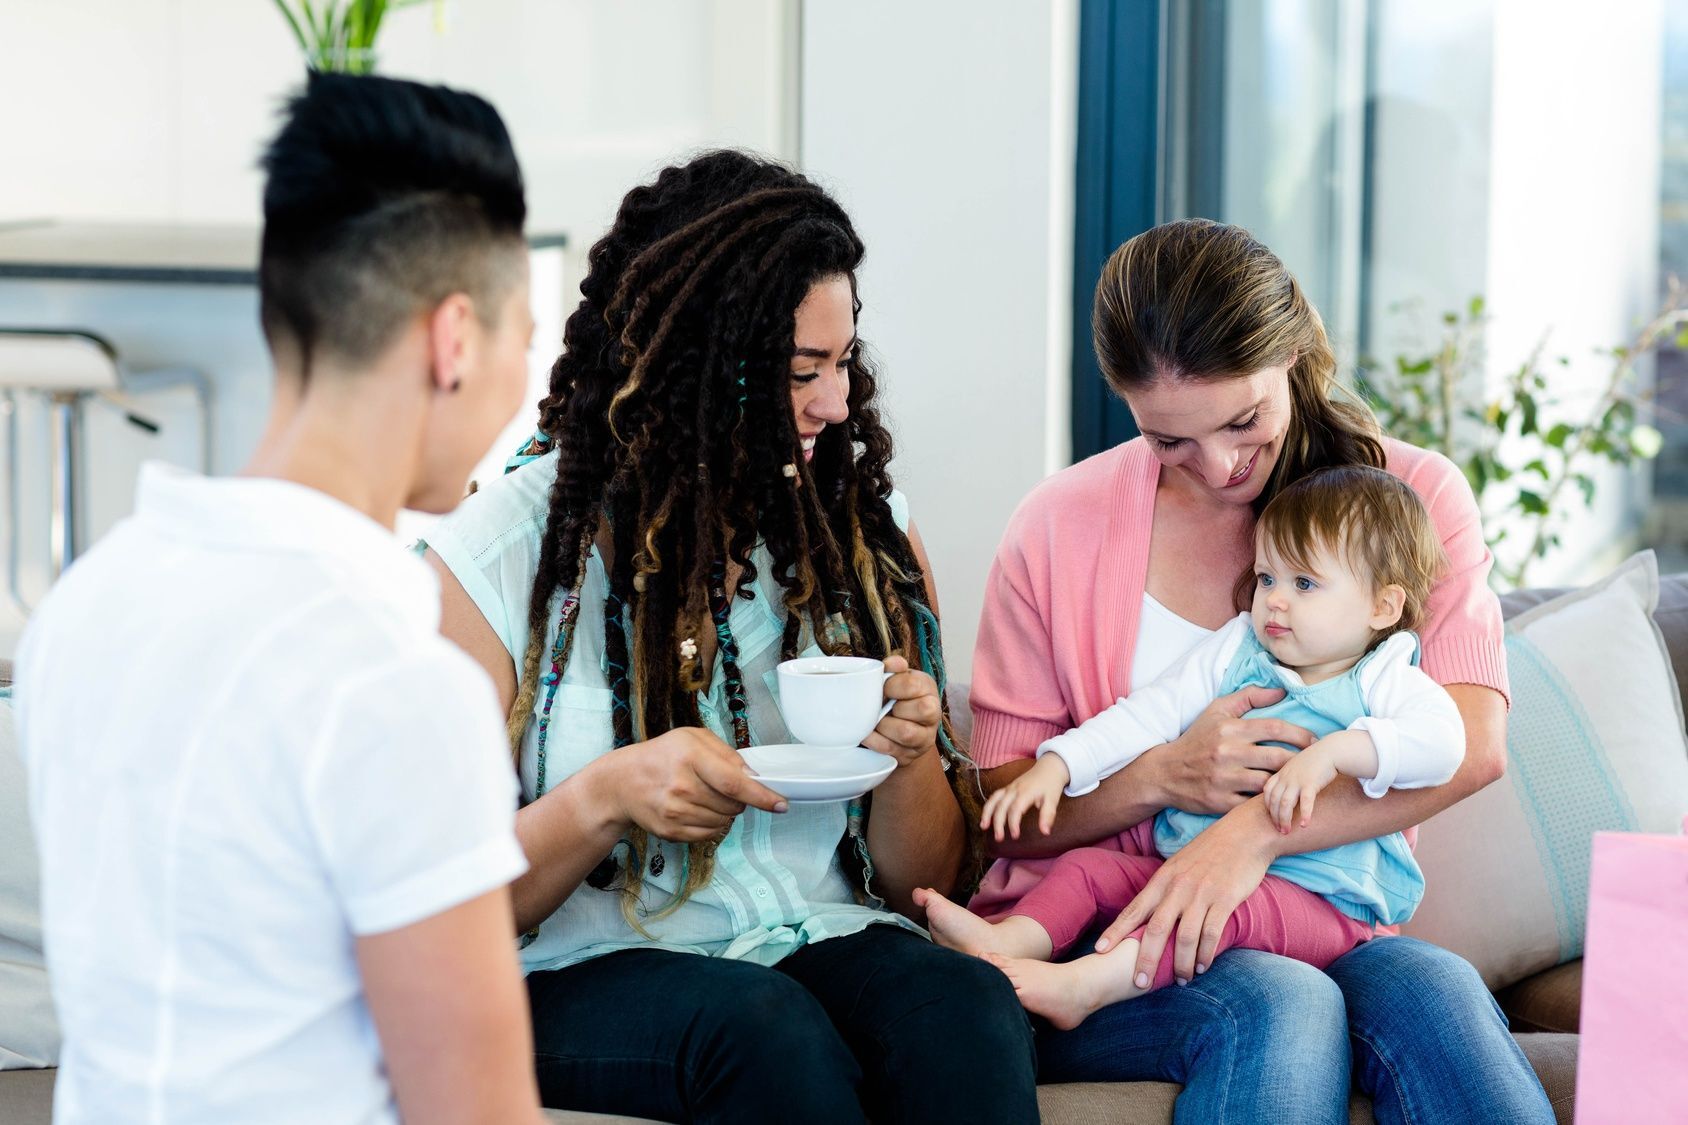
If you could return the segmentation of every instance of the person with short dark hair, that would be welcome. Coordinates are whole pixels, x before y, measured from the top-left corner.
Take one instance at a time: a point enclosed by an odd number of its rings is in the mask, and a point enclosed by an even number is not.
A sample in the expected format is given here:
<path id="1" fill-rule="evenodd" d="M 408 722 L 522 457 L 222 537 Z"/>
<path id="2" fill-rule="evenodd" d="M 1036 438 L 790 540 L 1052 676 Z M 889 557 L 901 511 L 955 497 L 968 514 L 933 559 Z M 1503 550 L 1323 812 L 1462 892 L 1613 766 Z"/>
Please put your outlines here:
<path id="1" fill-rule="evenodd" d="M 509 882 L 528 866 L 512 827 L 517 791 L 503 751 L 502 716 L 487 676 L 439 634 L 439 583 L 392 533 L 400 508 L 447 512 L 463 494 L 467 474 L 522 400 L 530 333 L 522 178 L 507 132 L 492 106 L 469 93 L 380 78 L 313 75 L 267 150 L 260 288 L 263 326 L 275 361 L 275 397 L 261 442 L 239 477 L 209 480 L 157 464 L 142 469 L 136 511 L 72 567 L 34 615 L 21 646 L 17 682 L 21 742 L 41 856 L 45 946 L 65 1041 L 54 1103 L 56 1122 L 498 1122 L 539 1120 L 525 998 L 512 945 Z"/>

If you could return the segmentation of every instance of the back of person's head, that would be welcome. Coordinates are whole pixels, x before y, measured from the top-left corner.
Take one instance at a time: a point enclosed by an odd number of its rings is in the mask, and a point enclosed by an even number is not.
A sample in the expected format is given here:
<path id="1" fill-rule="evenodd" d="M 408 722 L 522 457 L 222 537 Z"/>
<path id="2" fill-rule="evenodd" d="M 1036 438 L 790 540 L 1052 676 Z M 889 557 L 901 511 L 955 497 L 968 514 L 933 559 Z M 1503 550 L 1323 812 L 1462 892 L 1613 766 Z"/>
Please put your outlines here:
<path id="1" fill-rule="evenodd" d="M 285 108 L 284 123 L 260 160 L 267 174 L 259 277 L 262 326 L 279 366 L 307 376 L 315 363 L 326 358 L 345 368 L 368 363 L 383 351 L 406 322 L 456 293 L 468 294 L 482 323 L 492 326 L 507 288 L 524 276 L 522 231 L 526 210 L 521 173 L 508 133 L 496 110 L 479 96 L 446 88 L 387 78 L 313 73 Z"/>
<path id="2" fill-rule="evenodd" d="M 1447 562 L 1438 531 L 1419 495 L 1410 485 L 1387 471 L 1367 466 L 1350 465 L 1321 468 L 1288 485 L 1266 506 L 1257 523 L 1256 536 L 1292 567 L 1311 571 L 1317 554 L 1336 556 L 1361 582 L 1369 582 L 1374 592 L 1394 584 L 1403 590 L 1402 611 L 1398 622 L 1378 634 L 1373 643 L 1395 632 L 1416 630 L 1423 624 L 1430 593 Z M 1247 606 L 1255 580 L 1252 566 L 1238 582 L 1237 604 Z"/>
<path id="3" fill-rule="evenodd" d="M 1336 359 L 1320 316 L 1284 262 L 1241 227 L 1201 218 L 1163 224 L 1137 235 L 1117 248 L 1105 265 L 1095 293 L 1092 321 L 1094 345 L 1102 374 L 1117 395 L 1164 380 L 1200 382 L 1250 376 L 1266 368 L 1288 364 L 1292 414 L 1282 453 L 1257 503 L 1257 511 L 1281 489 L 1315 468 L 1337 464 L 1384 465 L 1377 421 L 1363 403 L 1347 398 L 1335 379 Z"/>

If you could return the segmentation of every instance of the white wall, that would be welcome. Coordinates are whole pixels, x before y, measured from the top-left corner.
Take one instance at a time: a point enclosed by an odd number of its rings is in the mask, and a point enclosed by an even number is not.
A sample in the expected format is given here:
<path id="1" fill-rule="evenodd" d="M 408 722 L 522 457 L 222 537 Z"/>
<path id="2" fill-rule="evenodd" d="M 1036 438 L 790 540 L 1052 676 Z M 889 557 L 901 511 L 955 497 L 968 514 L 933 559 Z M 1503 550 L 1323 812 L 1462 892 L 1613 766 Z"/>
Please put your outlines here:
<path id="1" fill-rule="evenodd" d="M 949 667 L 956 679 L 969 677 L 986 572 L 1012 509 L 1037 481 L 1068 460 L 1068 383 L 1077 22 L 1074 0 L 1046 4 L 985 0 L 965 6 L 882 0 L 804 0 L 801 141 L 803 165 L 837 193 L 869 247 L 861 280 L 862 332 L 882 364 L 887 407 L 899 442 L 894 478 L 908 495 L 938 582 Z"/>
<path id="2" fill-rule="evenodd" d="M 572 241 L 564 263 L 536 254 L 532 400 L 541 394 L 585 251 L 607 226 L 625 190 L 673 159 L 708 145 L 741 145 L 795 158 L 796 0 L 455 0 L 437 29 L 428 6 L 391 13 L 378 45 L 382 73 L 448 83 L 479 92 L 500 107 L 527 175 L 531 231 L 563 231 Z M 285 24 L 268 0 L 0 0 L 0 222 L 25 218 L 141 222 L 258 223 L 262 181 L 255 162 L 284 96 L 304 77 L 302 59 Z M 271 390 L 253 289 L 0 281 L 0 324 L 87 327 L 103 334 L 136 366 L 197 366 L 216 383 L 214 471 L 238 469 L 258 437 Z M 187 461 L 194 451 L 109 422 L 96 407 L 90 434 L 90 531 L 98 533 L 130 510 L 135 466 L 142 455 Z M 20 410 L 24 594 L 32 602 L 47 586 L 44 410 Z M 0 655 L 9 653 L 20 619 L 16 610 L 0 604 Z M 531 429 L 531 414 L 512 424 L 512 434 Z"/>
<path id="3" fill-rule="evenodd" d="M 451 0 L 437 29 L 430 4 L 389 13 L 378 46 L 382 73 L 459 85 L 488 97 L 506 118 L 528 178 L 531 226 L 592 237 L 605 226 L 624 190 L 677 153 L 709 144 L 741 144 L 794 156 L 791 98 L 795 10 L 792 0 Z M 0 219 L 33 216 L 202 222 L 258 222 L 261 180 L 254 164 L 281 100 L 303 77 L 302 59 L 284 22 L 268 0 L 7 0 L 0 4 L 0 89 L 7 133 L 0 187 Z"/>
<path id="4" fill-rule="evenodd" d="M 795 158 L 796 0 L 456 0 L 436 23 L 432 4 L 389 13 L 378 44 L 381 73 L 458 85 L 489 97 L 506 119 L 527 178 L 531 231 L 566 233 L 571 279 L 627 189 L 679 155 L 710 145 L 743 145 Z M 47 217 L 72 220 L 257 224 L 261 217 L 258 156 L 283 100 L 303 79 L 302 58 L 282 17 L 267 0 L 5 0 L 0 5 L 0 99 L 7 128 L 0 172 L 0 221 Z M 198 362 L 220 383 L 218 471 L 238 467 L 256 439 L 268 399 L 268 369 L 249 290 L 236 295 L 154 287 L 149 291 L 0 285 L 0 322 L 40 324 L 40 315 L 78 316 L 147 363 Z M 201 348 L 195 314 L 200 307 L 230 307 L 235 322 L 217 324 L 218 348 Z M 545 308 L 535 348 L 554 353 L 560 342 L 560 308 Z M 536 294 L 569 304 L 578 296 L 547 278 Z M 146 307 L 143 333 L 123 327 Z"/>
<path id="5" fill-rule="evenodd" d="M 839 193 L 869 244 L 864 328 L 887 373 L 888 410 L 900 437 L 896 477 L 909 494 L 938 577 L 953 673 L 968 676 L 985 573 L 1010 511 L 1039 478 L 1066 463 L 1077 0 L 1040 4 L 998 0 L 966 6 L 866 0 L 453 0 L 441 33 L 425 7 L 391 13 L 380 43 L 382 72 L 458 84 L 488 96 L 507 118 L 528 178 L 532 228 L 566 230 L 575 267 L 627 188 L 673 158 L 709 144 L 738 144 L 797 158 Z M 0 217 L 256 222 L 260 179 L 253 164 L 280 100 L 301 75 L 301 63 L 280 15 L 260 0 L 90 0 L 61 4 L 0 2 L 0 104 L 35 108 L 9 112 Z M 256 437 L 268 390 L 250 294 L 228 297 L 208 352 L 195 329 L 146 313 L 166 296 L 137 301 L 114 292 L 92 299 L 90 316 L 145 363 L 193 358 L 224 383 L 218 469 L 237 466 Z M 0 320 L 64 309 L 65 295 L 33 285 L 27 294 L 0 286 Z M 131 491 L 128 479 L 107 484 L 117 498 Z"/>

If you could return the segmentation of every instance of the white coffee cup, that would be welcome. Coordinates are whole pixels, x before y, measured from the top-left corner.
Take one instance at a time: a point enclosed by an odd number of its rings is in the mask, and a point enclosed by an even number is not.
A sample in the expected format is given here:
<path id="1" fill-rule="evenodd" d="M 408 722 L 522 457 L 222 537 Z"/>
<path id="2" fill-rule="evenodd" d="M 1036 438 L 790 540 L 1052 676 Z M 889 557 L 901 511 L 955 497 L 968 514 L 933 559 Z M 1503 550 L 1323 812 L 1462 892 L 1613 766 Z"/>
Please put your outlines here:
<path id="1" fill-rule="evenodd" d="M 892 676 L 877 658 L 828 656 L 794 659 L 777 665 L 781 710 L 791 734 L 801 743 L 821 747 L 854 747 L 860 745 L 895 704 L 884 699 L 884 685 Z"/>

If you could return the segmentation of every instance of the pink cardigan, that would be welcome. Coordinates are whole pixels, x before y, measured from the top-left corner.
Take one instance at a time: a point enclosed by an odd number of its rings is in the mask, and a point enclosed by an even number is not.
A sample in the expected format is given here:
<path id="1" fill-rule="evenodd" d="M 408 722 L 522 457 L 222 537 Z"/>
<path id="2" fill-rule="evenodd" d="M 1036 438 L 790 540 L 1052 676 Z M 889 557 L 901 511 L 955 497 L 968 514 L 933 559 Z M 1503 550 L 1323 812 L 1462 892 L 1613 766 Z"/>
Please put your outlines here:
<path id="1" fill-rule="evenodd" d="M 1010 521 L 989 575 L 974 662 L 971 701 L 974 719 L 971 755 L 982 769 L 1033 756 L 1041 741 L 1076 726 L 1127 694 L 1146 580 L 1150 531 L 1160 464 L 1140 437 L 1045 479 L 1020 505 Z M 1440 533 L 1451 566 L 1432 592 L 1427 625 L 1420 631 L 1423 670 L 1439 683 L 1473 683 L 1509 695 L 1500 604 L 1486 582 L 1493 561 L 1484 541 L 1475 499 L 1462 473 L 1446 457 L 1386 437 L 1387 469 L 1418 491 Z M 987 900 L 1013 899 L 1039 879 L 1049 860 L 997 863 L 981 892 Z M 1099 846 L 1121 847 L 1121 841 L 1098 841 Z"/>

